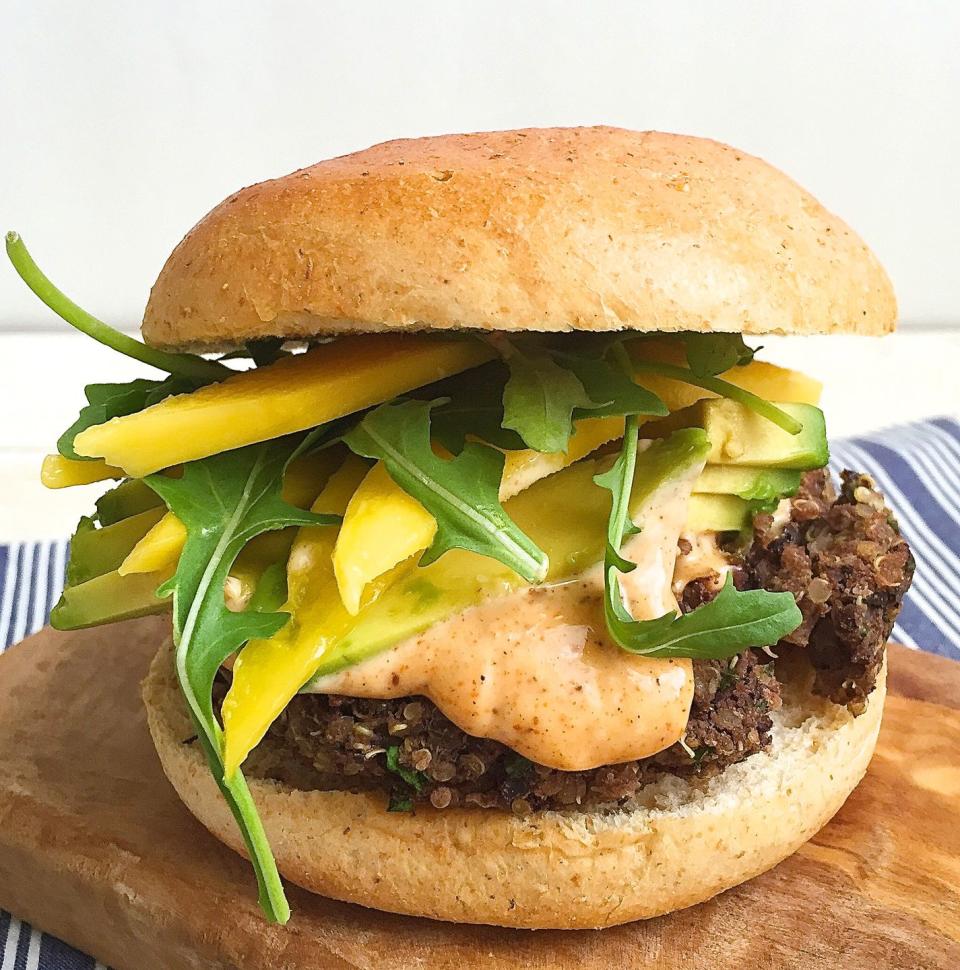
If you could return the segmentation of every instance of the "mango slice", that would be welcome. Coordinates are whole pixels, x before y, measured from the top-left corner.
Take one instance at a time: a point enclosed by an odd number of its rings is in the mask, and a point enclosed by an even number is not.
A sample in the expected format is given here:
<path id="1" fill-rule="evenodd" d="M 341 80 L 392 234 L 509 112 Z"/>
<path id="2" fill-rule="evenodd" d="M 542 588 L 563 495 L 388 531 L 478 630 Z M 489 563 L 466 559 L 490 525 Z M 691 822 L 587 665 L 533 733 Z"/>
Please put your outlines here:
<path id="1" fill-rule="evenodd" d="M 720 375 L 723 379 L 770 401 L 818 405 L 822 394 L 823 386 L 821 382 L 799 371 L 789 369 L 764 361 L 754 361 L 742 367 L 737 367 Z M 701 392 L 710 397 L 715 396 L 707 392 Z"/>
<path id="2" fill-rule="evenodd" d="M 230 777 L 276 718 L 312 674 L 327 641 L 302 636 L 301 631 L 321 628 L 333 631 L 347 628 L 353 620 L 340 602 L 332 562 L 336 530 L 326 526 L 300 528 L 291 551 L 288 564 L 288 599 L 282 610 L 292 613 L 290 621 L 271 639 L 250 641 L 240 652 L 234 665 L 232 685 L 223 706 L 225 776 Z M 331 478 L 312 506 L 312 511 L 343 515 L 351 497 L 368 471 L 368 465 L 352 454 Z"/>
<path id="3" fill-rule="evenodd" d="M 499 495 L 501 503 L 529 487 L 537 481 L 580 460 L 604 444 L 622 437 L 624 424 L 623 417 L 614 416 L 601 418 L 585 418 L 576 423 L 574 434 L 570 437 L 567 452 L 543 453 L 528 449 L 507 452 Z"/>
<path id="4" fill-rule="evenodd" d="M 130 552 L 118 568 L 118 572 L 121 576 L 154 572 L 175 567 L 187 537 L 186 528 L 176 515 L 168 511 L 143 537 Z"/>
<path id="5" fill-rule="evenodd" d="M 123 471 L 101 460 L 91 461 L 77 461 L 58 454 L 52 454 L 44 457 L 42 464 L 40 478 L 42 484 L 50 490 L 89 484 L 110 479 L 119 479 L 124 477 Z"/>
<path id="6" fill-rule="evenodd" d="M 347 505 L 333 552 L 333 567 L 341 600 L 349 613 L 355 616 L 359 611 L 363 592 L 368 583 L 409 557 L 427 548 L 433 540 L 437 526 L 435 519 L 420 503 L 401 489 L 390 476 L 382 462 L 378 462 L 367 474 Z"/>
<path id="7" fill-rule="evenodd" d="M 484 363 L 496 354 L 488 345 L 476 339 L 415 335 L 382 334 L 346 337 L 264 367 L 237 374 L 219 384 L 208 385 L 192 393 L 170 397 L 144 410 L 84 430 L 74 441 L 79 454 L 101 458 L 138 478 L 170 466 L 310 428 L 380 403 L 402 393 Z"/>

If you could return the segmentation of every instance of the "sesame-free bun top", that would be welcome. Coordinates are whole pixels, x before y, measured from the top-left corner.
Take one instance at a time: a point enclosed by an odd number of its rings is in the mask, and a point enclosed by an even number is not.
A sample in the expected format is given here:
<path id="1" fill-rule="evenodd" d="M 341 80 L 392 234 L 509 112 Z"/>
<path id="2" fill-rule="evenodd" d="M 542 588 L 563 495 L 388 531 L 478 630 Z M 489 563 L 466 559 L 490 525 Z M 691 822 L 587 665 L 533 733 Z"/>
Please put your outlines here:
<path id="1" fill-rule="evenodd" d="M 152 290 L 142 326 L 146 341 L 166 348 L 214 348 L 263 337 L 308 338 L 336 333 L 411 329 L 709 331 L 804 334 L 835 332 L 876 335 L 893 330 L 897 309 L 889 279 L 863 240 L 798 185 L 766 162 L 716 141 L 681 135 L 597 127 L 516 130 L 391 141 L 243 189 L 211 211 L 173 251 Z"/>

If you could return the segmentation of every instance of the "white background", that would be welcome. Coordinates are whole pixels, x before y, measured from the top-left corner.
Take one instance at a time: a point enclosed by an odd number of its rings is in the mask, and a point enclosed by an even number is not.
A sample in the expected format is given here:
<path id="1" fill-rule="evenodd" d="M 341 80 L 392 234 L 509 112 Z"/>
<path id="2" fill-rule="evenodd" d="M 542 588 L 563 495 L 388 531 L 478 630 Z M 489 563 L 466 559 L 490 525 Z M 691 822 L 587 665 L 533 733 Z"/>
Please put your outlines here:
<path id="1" fill-rule="evenodd" d="M 0 219 L 20 231 L 50 275 L 89 309 L 113 322 L 135 327 L 164 257 L 198 217 L 237 187 L 390 137 L 532 125 L 607 123 L 710 135 L 765 157 L 798 179 L 861 232 L 885 262 L 897 286 L 905 324 L 942 324 L 960 318 L 960 4 L 956 0 L 783 2 L 737 0 L 582 2 L 310 2 L 143 0 L 3 0 L 0 24 Z M 0 328 L 19 329 L 54 323 L 7 271 L 0 271 Z"/>
<path id="2" fill-rule="evenodd" d="M 765 341 L 767 357 L 813 373 L 827 383 L 823 402 L 832 434 L 839 436 L 960 409 L 960 8 L 958 0 L 902 2 L 757 2 L 753 0 L 624 2 L 310 2 L 142 0 L 0 0 L 0 228 L 18 228 L 49 275 L 84 306 L 113 324 L 136 328 L 151 284 L 171 248 L 203 213 L 240 186 L 391 137 L 533 125 L 608 123 L 710 135 L 762 156 L 791 174 L 862 233 L 884 261 L 899 293 L 904 326 L 899 336 L 883 341 L 836 337 Z M 84 383 L 144 376 L 144 369 L 74 334 L 35 301 L 8 267 L 0 265 L 0 539 L 65 535 L 103 486 L 44 493 L 37 481 L 38 463 L 79 408 Z"/>

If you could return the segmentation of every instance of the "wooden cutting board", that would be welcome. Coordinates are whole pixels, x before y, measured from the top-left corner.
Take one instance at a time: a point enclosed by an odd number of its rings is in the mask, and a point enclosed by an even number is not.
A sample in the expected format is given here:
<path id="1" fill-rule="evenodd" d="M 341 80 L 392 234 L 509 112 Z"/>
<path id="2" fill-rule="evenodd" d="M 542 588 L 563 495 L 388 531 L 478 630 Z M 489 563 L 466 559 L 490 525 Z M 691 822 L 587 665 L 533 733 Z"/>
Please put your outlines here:
<path id="1" fill-rule="evenodd" d="M 107 628 L 66 634 L 45 630 L 0 657 L 0 905 L 36 926 L 68 941 L 118 970 L 176 970 L 193 967 L 298 970 L 321 968 L 547 968 L 693 967 L 716 968 L 959 968 L 960 952 L 960 664 L 894 647 L 891 652 L 891 694 L 876 756 L 865 780 L 830 824 L 803 849 L 770 872 L 701 906 L 655 920 L 599 931 L 520 931 L 453 925 L 383 914 L 289 889 L 294 917 L 286 929 L 267 925 L 259 917 L 249 865 L 216 842 L 183 808 L 162 774 L 147 732 L 137 686 L 164 628 L 161 619 L 149 618 Z"/>

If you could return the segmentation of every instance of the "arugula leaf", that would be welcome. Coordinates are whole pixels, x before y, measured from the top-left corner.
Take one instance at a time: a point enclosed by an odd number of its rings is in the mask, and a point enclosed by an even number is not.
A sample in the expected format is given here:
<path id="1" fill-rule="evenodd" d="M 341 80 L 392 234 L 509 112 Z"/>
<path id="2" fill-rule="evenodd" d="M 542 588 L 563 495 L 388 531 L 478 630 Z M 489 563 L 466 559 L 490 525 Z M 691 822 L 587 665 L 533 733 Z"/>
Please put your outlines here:
<path id="1" fill-rule="evenodd" d="M 424 400 L 447 399 L 435 406 L 431 414 L 431 435 L 453 454 L 461 452 L 468 434 L 502 450 L 519 450 L 525 447 L 523 439 L 514 431 L 503 427 L 503 392 L 509 373 L 502 361 L 494 360 L 482 366 L 420 389 L 411 396 Z"/>
<path id="2" fill-rule="evenodd" d="M 340 518 L 302 511 L 284 502 L 281 496 L 282 477 L 290 461 L 307 445 L 295 449 L 288 438 L 238 449 L 186 464 L 180 480 L 156 474 L 144 479 L 186 526 L 187 539 L 174 576 L 160 587 L 159 595 L 173 595 L 173 625 L 177 676 L 210 768 L 240 828 L 257 877 L 261 905 L 269 919 L 285 923 L 290 911 L 263 827 L 241 772 L 226 779 L 222 754 L 222 730 L 214 710 L 212 695 L 213 680 L 224 659 L 252 638 L 269 638 L 289 619 L 285 613 L 245 611 L 237 614 L 226 609 L 223 591 L 231 567 L 244 545 L 261 533 L 294 525 L 318 525 L 336 523 Z"/>
<path id="3" fill-rule="evenodd" d="M 222 380 L 234 373 L 222 364 L 189 353 L 173 353 L 151 347 L 113 328 L 89 314 L 71 300 L 50 281 L 37 266 L 18 233 L 10 231 L 6 234 L 5 241 L 7 255 L 18 274 L 39 299 L 71 326 L 95 340 L 125 355 L 173 375 L 178 375 L 205 383 Z"/>
<path id="4" fill-rule="evenodd" d="M 803 619 L 792 593 L 774 593 L 763 590 L 738 591 L 732 584 L 732 574 L 728 574 L 726 585 L 714 600 L 687 614 L 667 614 L 654 620 L 636 621 L 625 605 L 617 573 L 629 571 L 635 567 L 621 556 L 620 548 L 629 523 L 629 505 L 638 453 L 638 426 L 636 417 L 627 417 L 621 455 L 610 470 L 595 477 L 596 483 L 612 492 L 612 503 L 608 526 L 607 549 L 604 566 L 605 582 L 604 608 L 607 628 L 614 640 L 626 651 L 644 656 L 716 659 L 732 656 L 750 647 L 774 644 L 797 628 Z"/>
<path id="5" fill-rule="evenodd" d="M 556 361 L 574 373 L 581 383 L 590 399 L 594 401 L 606 401 L 588 409 L 576 408 L 573 418 L 618 416 L 635 414 L 665 416 L 669 413 L 669 409 L 657 395 L 633 381 L 623 367 L 602 358 L 556 352 L 554 356 Z"/>
<path id="6" fill-rule="evenodd" d="M 402 778 L 404 782 L 417 792 L 421 792 L 426 780 L 426 775 L 422 772 L 402 766 L 399 761 L 399 745 L 392 745 L 386 749 L 386 765 L 389 770 Z"/>
<path id="7" fill-rule="evenodd" d="M 437 531 L 433 542 L 420 559 L 421 565 L 428 565 L 451 548 L 463 548 L 502 562 L 529 582 L 540 582 L 546 575 L 548 563 L 546 555 L 505 513 L 498 497 L 504 462 L 504 454 L 486 445 L 474 442 L 466 443 L 459 455 L 449 459 L 439 458 L 431 448 L 431 412 L 438 402 L 411 401 L 383 404 L 367 414 L 342 440 L 359 456 L 383 460 L 389 474 L 400 487 L 424 506 L 437 522 Z"/>
<path id="8" fill-rule="evenodd" d="M 635 416 L 627 416 L 625 423 L 624 436 L 620 454 L 608 470 L 594 476 L 595 483 L 611 492 L 612 502 L 608 523 L 605 559 L 605 568 L 607 575 L 612 567 L 622 572 L 631 572 L 637 565 L 621 556 L 620 549 L 624 536 L 637 533 L 639 529 L 629 516 L 629 506 L 632 484 L 635 472 L 638 449 L 638 423 Z"/>
<path id="9" fill-rule="evenodd" d="M 78 434 L 92 426 L 101 424 L 115 417 L 128 415 L 139 411 L 169 396 L 195 390 L 202 383 L 192 379 L 172 376 L 162 381 L 139 379 L 124 383 L 89 384 L 84 390 L 88 404 L 82 408 L 77 419 L 58 439 L 57 448 L 62 456 L 75 460 L 95 460 L 78 454 L 74 449 L 74 440 Z"/>
<path id="10" fill-rule="evenodd" d="M 218 362 L 239 359 L 251 359 L 257 367 L 269 365 L 286 356 L 291 356 L 290 352 L 283 349 L 284 338 L 274 337 L 268 337 L 247 341 L 243 349 L 238 349 L 222 354 L 217 358 Z"/>
<path id="11" fill-rule="evenodd" d="M 416 392 L 417 399 L 450 398 L 447 402 L 437 406 L 432 413 L 432 434 L 451 452 L 458 454 L 469 434 L 502 450 L 518 450 L 529 446 L 517 431 L 505 426 L 503 395 L 510 373 L 503 361 L 496 360 L 462 375 L 433 384 Z M 610 350 L 606 344 L 595 353 L 590 346 L 574 353 L 552 349 L 542 351 L 542 355 L 549 355 L 560 369 L 569 371 L 582 384 L 591 405 L 573 408 L 572 420 L 632 414 L 666 415 L 669 411 L 656 395 L 635 382 L 621 369 L 597 354 Z M 563 438 L 562 450 L 567 446 L 569 424 L 563 416 L 559 425 Z"/>
<path id="12" fill-rule="evenodd" d="M 686 332 L 682 334 L 688 365 L 693 372 L 699 376 L 714 376 L 735 367 L 751 363 L 756 352 L 745 344 L 741 334 L 731 333 L 708 333 Z"/>
<path id="13" fill-rule="evenodd" d="M 638 622 L 617 612 L 613 619 L 608 618 L 608 628 L 621 647 L 630 652 L 652 657 L 684 657 L 698 659 L 719 659 L 731 657 L 750 647 L 772 645 L 795 630 L 802 621 L 802 615 L 792 594 L 788 592 L 773 593 L 762 589 L 739 591 L 733 584 L 732 573 L 728 575 L 721 592 L 712 600 L 687 614 L 664 616 L 654 620 Z"/>
<path id="14" fill-rule="evenodd" d="M 579 378 L 572 370 L 562 366 L 549 353 L 540 350 L 526 354 L 512 347 L 505 358 L 511 374 L 503 390 L 503 427 L 517 432 L 526 444 L 536 451 L 548 453 L 565 451 L 572 433 L 574 412 L 579 409 L 591 409 L 612 403 L 606 394 L 598 401 L 591 400 Z"/>

